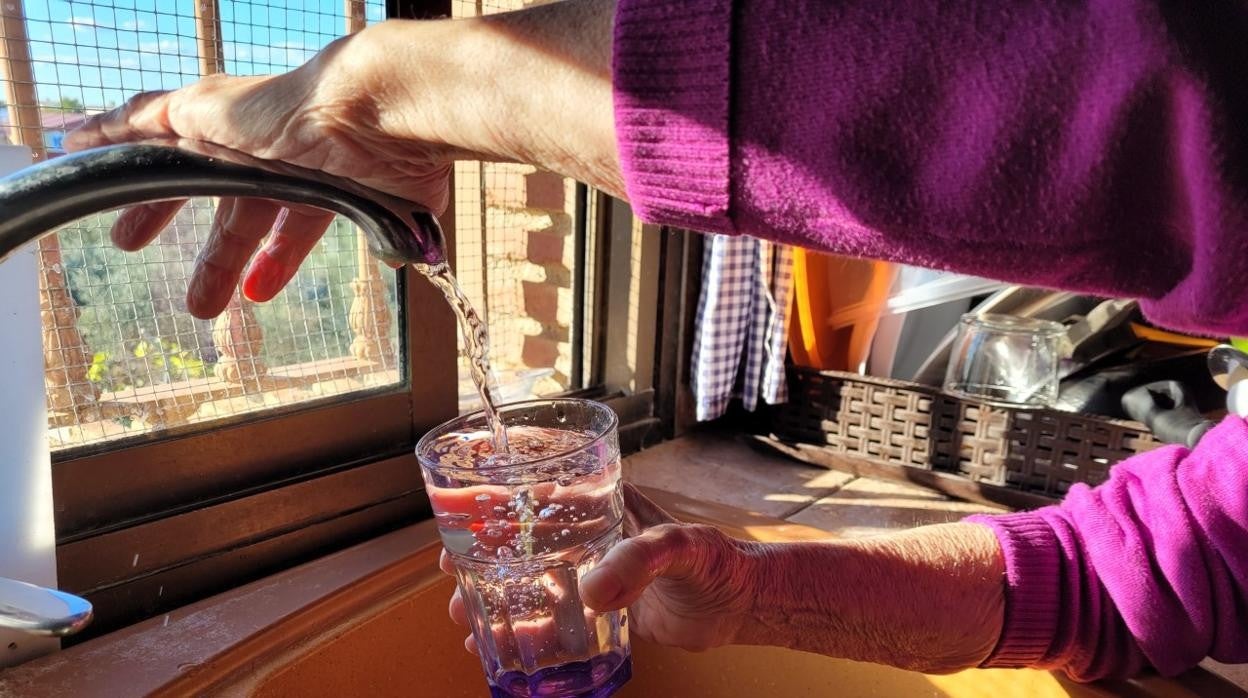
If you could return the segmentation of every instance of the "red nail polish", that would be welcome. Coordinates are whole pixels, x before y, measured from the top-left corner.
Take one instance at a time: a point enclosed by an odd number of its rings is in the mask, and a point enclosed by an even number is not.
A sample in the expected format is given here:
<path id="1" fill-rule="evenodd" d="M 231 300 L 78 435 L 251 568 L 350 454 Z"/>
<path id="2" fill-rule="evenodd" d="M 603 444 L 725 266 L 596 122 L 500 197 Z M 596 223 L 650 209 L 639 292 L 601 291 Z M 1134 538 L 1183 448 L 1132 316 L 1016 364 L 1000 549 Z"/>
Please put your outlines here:
<path id="1" fill-rule="evenodd" d="M 244 295 L 250 300 L 258 302 L 268 301 L 280 292 L 287 280 L 287 271 L 281 264 L 274 261 L 268 255 L 260 254 L 254 262 L 244 281 L 243 290 Z"/>

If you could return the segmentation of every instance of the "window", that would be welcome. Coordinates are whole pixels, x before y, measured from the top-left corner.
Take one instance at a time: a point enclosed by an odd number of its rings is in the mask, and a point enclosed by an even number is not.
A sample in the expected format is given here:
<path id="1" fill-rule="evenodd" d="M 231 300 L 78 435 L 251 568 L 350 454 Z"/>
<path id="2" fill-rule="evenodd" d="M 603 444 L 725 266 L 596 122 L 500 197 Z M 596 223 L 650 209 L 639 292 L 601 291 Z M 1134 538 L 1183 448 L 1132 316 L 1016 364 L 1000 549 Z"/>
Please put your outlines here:
<path id="1" fill-rule="evenodd" d="M 498 378 L 499 397 L 505 402 L 585 388 L 583 360 L 583 307 L 592 303 L 593 291 L 584 284 L 587 267 L 592 263 L 585 246 L 587 208 L 585 190 L 574 181 L 524 164 L 461 162 L 455 166 L 456 242 L 454 252 L 457 277 L 473 304 L 491 328 L 490 360 Z M 535 3 L 522 0 L 453 0 L 453 17 L 470 17 L 518 9 Z M 461 358 L 460 376 L 461 410 L 477 407 L 478 403 L 465 360 Z"/>
<path id="2" fill-rule="evenodd" d="M 96 601 L 98 615 L 90 633 L 98 633 L 427 514 L 411 449 L 421 431 L 455 413 L 453 326 L 432 286 L 380 266 L 360 252 L 358 231 L 344 219 L 336 222 L 290 287 L 274 302 L 254 306 L 236 296 L 226 314 L 208 323 L 188 316 L 182 303 L 190 270 L 217 203 L 203 198 L 189 203 L 154 245 L 137 254 L 121 254 L 107 242 L 114 213 L 101 213 L 76 222 L 40 243 L 45 362 L 56 506 L 59 574 L 63 587 Z M 386 14 L 380 0 L 320 0 L 306 3 L 179 0 L 29 0 L 2 5 L 0 85 L 4 90 L 1 131 L 9 141 L 29 145 L 37 158 L 60 156 L 64 134 L 90 115 L 117 105 L 139 91 L 179 87 L 215 71 L 246 74 L 279 72 L 297 66 L 334 38 Z M 419 328 L 405 321 L 409 314 L 422 318 Z"/>
<path id="3" fill-rule="evenodd" d="M 437 290 L 407 271 L 396 274 L 360 255 L 359 234 L 348 221 L 338 221 L 288 289 L 270 304 L 251 305 L 236 297 L 228 312 L 211 323 L 190 318 L 181 308 L 191 262 L 205 238 L 215 202 L 204 198 L 187 205 L 156 244 L 139 254 L 123 255 L 107 244 L 110 212 L 81 219 L 41 245 L 41 293 L 48 308 L 44 333 L 60 582 L 96 603 L 97 618 L 82 640 L 429 515 L 412 447 L 424 430 L 471 406 L 469 386 L 456 372 L 458 331 Z M 635 448 L 655 438 L 661 423 L 675 423 L 656 398 L 675 400 L 679 371 L 672 345 L 688 318 L 680 305 L 690 238 L 676 231 L 641 230 L 626 206 L 570 180 L 522 166 L 467 162 L 455 167 L 453 209 L 442 221 L 453 249 L 457 274 L 491 325 L 504 399 L 569 392 L 609 400 L 621 414 L 623 445 Z M 0 81 L 5 97 L 2 134 L 48 157 L 59 156 L 62 136 L 79 121 L 142 90 L 178 87 L 211 72 L 268 73 L 293 68 L 347 29 L 388 16 L 456 16 L 511 8 L 494 3 L 400 0 L 308 0 L 91 0 L 15 0 L 0 4 Z"/>
<path id="4" fill-rule="evenodd" d="M 239 297 L 216 323 L 188 316 L 182 302 L 196 254 L 206 238 L 216 204 L 200 199 L 185 208 L 155 244 L 138 254 L 125 255 L 106 242 L 115 213 L 83 219 L 42 243 L 42 302 L 52 310 L 44 329 L 48 374 L 49 438 L 53 450 L 66 455 L 100 449 L 101 445 L 240 417 L 248 413 L 400 384 L 396 277 L 359 252 L 359 237 L 346 221 L 337 221 L 293 283 L 272 303 L 256 307 Z M 15 138 L 31 145 L 37 159 L 62 155 L 62 137 L 90 115 L 117 105 L 140 90 L 177 88 L 209 73 L 261 74 L 285 71 L 301 64 L 332 39 L 384 15 L 380 1 L 351 0 L 345 13 L 339 2 L 311 2 L 295 8 L 278 2 L 195 2 L 184 0 L 67 2 L 46 0 L 26 3 L 27 56 L 9 56 L 4 122 L 17 126 Z"/>
<path id="5" fill-rule="evenodd" d="M 268 304 L 252 304 L 238 296 L 216 321 L 197 320 L 185 311 L 184 298 L 195 258 L 209 234 L 215 206 L 213 200 L 192 199 L 155 243 L 138 253 L 126 254 L 110 245 L 108 235 L 116 213 L 95 215 L 63 228 L 43 252 L 57 256 L 43 275 L 42 297 L 56 310 L 45 325 L 45 352 L 58 374 L 49 384 L 49 440 L 54 451 L 71 453 L 135 437 L 206 426 L 261 411 L 401 384 L 396 275 L 382 271 L 374 260 L 360 253 L 363 243 L 354 226 L 339 217 L 286 290 Z"/>

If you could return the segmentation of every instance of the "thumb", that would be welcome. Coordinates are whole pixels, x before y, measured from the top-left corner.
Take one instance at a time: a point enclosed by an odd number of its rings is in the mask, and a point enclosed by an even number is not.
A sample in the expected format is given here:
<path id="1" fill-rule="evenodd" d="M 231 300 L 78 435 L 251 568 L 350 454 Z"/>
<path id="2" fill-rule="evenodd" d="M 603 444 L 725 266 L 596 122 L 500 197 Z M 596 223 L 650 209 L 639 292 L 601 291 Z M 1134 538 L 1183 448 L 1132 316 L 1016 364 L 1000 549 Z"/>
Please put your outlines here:
<path id="1" fill-rule="evenodd" d="M 663 524 L 648 529 L 640 535 L 623 541 L 613 547 L 607 554 L 581 581 L 580 589 L 582 599 L 589 608 L 602 612 L 624 608 L 636 601 L 650 584 L 659 577 L 682 577 L 692 575 L 699 567 L 703 551 L 693 530 L 701 527 L 689 525 Z"/>

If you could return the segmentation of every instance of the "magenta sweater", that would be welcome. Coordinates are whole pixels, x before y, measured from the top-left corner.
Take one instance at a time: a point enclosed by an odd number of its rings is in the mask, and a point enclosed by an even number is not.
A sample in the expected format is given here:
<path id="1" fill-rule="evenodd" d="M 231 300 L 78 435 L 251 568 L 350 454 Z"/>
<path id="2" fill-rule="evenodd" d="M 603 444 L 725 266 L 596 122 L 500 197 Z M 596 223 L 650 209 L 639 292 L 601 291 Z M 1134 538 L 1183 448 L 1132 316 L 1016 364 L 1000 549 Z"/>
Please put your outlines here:
<path id="1" fill-rule="evenodd" d="M 1241 1 L 1172 3 L 1114 0 L 996 2 L 992 0 L 618 0 L 614 59 L 615 109 L 621 160 L 630 199 L 639 215 L 652 222 L 731 234 L 747 234 L 837 253 L 898 261 L 1029 284 L 1139 299 L 1150 319 L 1172 328 L 1216 334 L 1248 334 L 1248 187 L 1248 5 Z M 1110 482 L 1094 490 L 1075 488 L 1061 507 L 1005 517 L 974 519 L 994 528 L 1005 550 L 1008 584 L 1006 628 L 989 666 L 1060 666 L 1081 679 L 1130 674 L 1149 664 L 1170 675 L 1209 657 L 1248 662 L 1248 426 L 1232 418 L 1208 435 L 1193 454 L 1171 447 L 1120 464 Z"/>

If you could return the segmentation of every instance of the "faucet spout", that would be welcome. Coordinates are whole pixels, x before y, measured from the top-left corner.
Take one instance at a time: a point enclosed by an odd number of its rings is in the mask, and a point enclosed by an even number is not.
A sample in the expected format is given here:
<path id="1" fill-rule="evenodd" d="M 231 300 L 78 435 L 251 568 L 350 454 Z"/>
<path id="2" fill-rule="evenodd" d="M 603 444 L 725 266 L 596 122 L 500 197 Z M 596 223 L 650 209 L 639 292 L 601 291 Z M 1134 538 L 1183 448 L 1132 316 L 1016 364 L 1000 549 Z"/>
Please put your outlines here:
<path id="1" fill-rule="evenodd" d="M 343 215 L 364 229 L 372 253 L 386 263 L 435 265 L 447 261 L 445 237 L 433 213 L 421 206 L 338 177 L 273 161 L 269 161 L 203 142 L 181 139 L 104 147 L 51 159 L 0 179 L 0 263 L 20 247 L 85 216 L 143 203 L 203 196 L 266 198 L 284 203 L 311 205 Z"/>
<path id="2" fill-rule="evenodd" d="M 60 637 L 71 635 L 79 631 L 89 623 L 93 614 L 92 605 L 86 600 L 70 594 L 6 578 L 0 578 L 0 629 L 12 630 L 33 636 Z"/>

